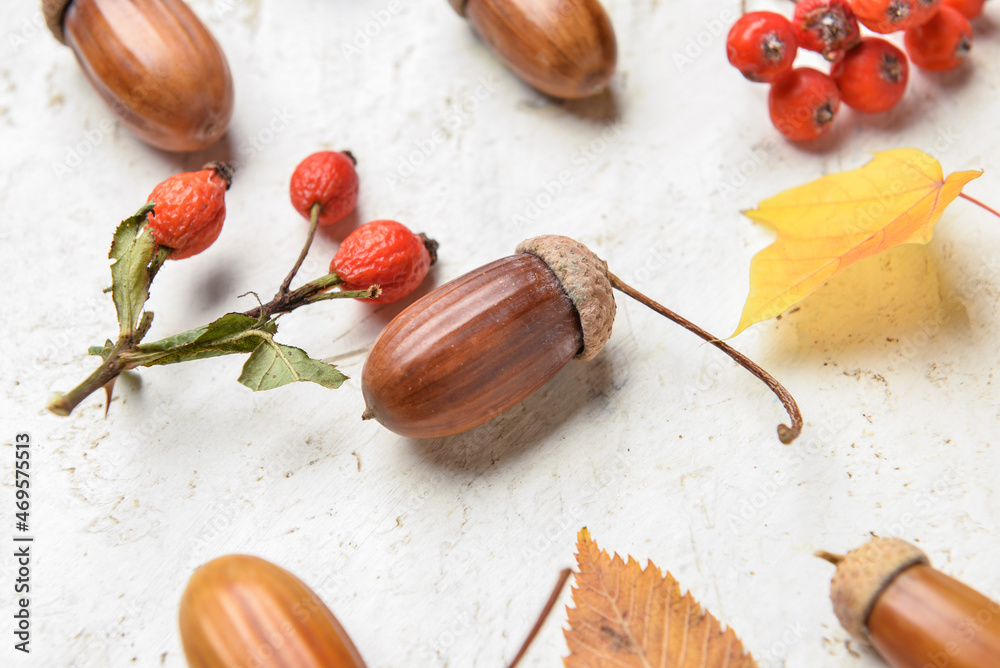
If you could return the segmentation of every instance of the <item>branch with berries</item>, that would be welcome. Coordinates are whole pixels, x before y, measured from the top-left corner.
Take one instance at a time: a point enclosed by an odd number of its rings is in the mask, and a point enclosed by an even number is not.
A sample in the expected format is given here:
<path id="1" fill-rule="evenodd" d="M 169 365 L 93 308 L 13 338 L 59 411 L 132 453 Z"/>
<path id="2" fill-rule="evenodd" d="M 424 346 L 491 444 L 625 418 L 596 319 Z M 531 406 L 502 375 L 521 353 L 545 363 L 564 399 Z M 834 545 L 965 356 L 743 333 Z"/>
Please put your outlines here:
<path id="1" fill-rule="evenodd" d="M 91 394 L 104 388 L 109 408 L 115 382 L 123 371 L 232 354 L 249 354 L 238 382 L 255 391 L 274 389 L 293 382 L 312 382 L 336 390 L 347 378 L 335 366 L 310 357 L 304 350 L 275 341 L 280 316 L 307 305 L 332 299 L 356 298 L 378 303 L 389 303 L 406 297 L 417 288 L 436 259 L 437 243 L 395 221 L 379 220 L 363 224 L 346 237 L 331 262 L 329 273 L 292 290 L 291 285 L 310 249 L 318 226 L 335 224 L 355 209 L 359 189 L 354 157 L 348 152 L 323 151 L 309 156 L 296 167 L 290 186 L 291 203 L 310 222 L 309 233 L 297 260 L 271 300 L 243 313 L 228 313 L 203 326 L 152 342 L 143 342 L 153 322 L 153 313 L 145 308 L 152 282 L 166 261 L 187 258 L 205 250 L 219 237 L 225 217 L 225 194 L 231 184 L 233 169 L 226 163 L 209 163 L 200 171 L 174 175 L 155 187 L 144 206 L 116 227 L 109 255 L 112 278 L 111 295 L 120 325 L 117 339 L 88 349 L 103 362 L 88 378 L 67 393 L 56 393 L 47 406 L 51 412 L 66 417 Z"/>

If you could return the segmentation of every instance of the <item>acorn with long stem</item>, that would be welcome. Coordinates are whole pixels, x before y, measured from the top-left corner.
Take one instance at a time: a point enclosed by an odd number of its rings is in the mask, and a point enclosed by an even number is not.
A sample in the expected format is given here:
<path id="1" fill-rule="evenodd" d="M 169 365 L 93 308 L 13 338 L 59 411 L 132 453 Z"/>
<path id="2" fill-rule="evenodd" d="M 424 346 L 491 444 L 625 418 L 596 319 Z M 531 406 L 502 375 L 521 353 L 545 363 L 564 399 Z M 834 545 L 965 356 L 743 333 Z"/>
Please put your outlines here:
<path id="1" fill-rule="evenodd" d="M 722 341 L 629 286 L 608 270 L 607 264 L 579 242 L 566 237 L 548 235 L 527 240 L 518 245 L 515 255 L 492 262 L 434 290 L 401 312 L 381 333 L 367 358 L 362 374 L 362 389 L 366 404 L 363 419 L 374 419 L 398 434 L 419 438 L 433 438 L 461 433 L 484 423 L 516 405 L 540 387 L 573 358 L 588 360 L 596 356 L 608 341 L 616 310 L 613 288 L 627 294 L 714 345 L 765 383 L 780 399 L 792 422 L 778 427 L 779 440 L 789 444 L 802 432 L 802 416 L 791 394 L 764 369 Z"/>

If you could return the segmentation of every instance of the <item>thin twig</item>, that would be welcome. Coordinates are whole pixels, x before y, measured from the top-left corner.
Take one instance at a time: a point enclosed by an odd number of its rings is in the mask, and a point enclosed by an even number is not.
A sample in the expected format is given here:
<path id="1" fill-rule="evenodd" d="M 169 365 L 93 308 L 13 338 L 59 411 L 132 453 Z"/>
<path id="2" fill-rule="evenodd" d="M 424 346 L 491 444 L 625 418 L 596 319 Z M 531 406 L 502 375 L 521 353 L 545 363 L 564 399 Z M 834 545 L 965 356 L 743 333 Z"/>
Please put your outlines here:
<path id="1" fill-rule="evenodd" d="M 609 271 L 609 276 L 612 286 L 703 339 L 721 350 L 767 385 L 781 401 L 791 420 L 791 426 L 780 424 L 777 429 L 780 441 L 787 445 L 796 439 L 801 433 L 803 422 L 800 411 L 792 395 L 772 376 L 765 370 L 746 356 L 703 329 L 631 287 Z"/>
<path id="2" fill-rule="evenodd" d="M 529 647 L 553 609 L 568 579 L 572 573 L 572 569 L 566 568 L 561 571 L 558 581 L 542 611 L 514 659 L 510 664 L 508 668 L 515 668 L 527 652 Z"/>
<path id="3" fill-rule="evenodd" d="M 278 295 L 287 294 L 291 283 L 301 266 L 310 249 L 313 242 L 318 223 L 318 219 L 323 205 L 318 202 L 312 205 L 310 212 L 310 229 L 305 243 L 295 264 L 282 283 L 279 289 Z"/>

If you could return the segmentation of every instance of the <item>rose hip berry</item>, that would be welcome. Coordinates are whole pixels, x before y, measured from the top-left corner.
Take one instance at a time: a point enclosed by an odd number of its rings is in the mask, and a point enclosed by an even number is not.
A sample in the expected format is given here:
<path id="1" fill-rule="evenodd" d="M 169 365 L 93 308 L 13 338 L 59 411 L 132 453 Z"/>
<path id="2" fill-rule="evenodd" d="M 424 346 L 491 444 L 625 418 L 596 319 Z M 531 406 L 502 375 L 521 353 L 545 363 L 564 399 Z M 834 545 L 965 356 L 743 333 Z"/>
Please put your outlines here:
<path id="1" fill-rule="evenodd" d="M 290 181 L 290 196 L 293 207 L 308 220 L 311 219 L 313 206 L 319 204 L 318 225 L 331 225 L 346 217 L 356 206 L 358 198 L 359 182 L 355 167 L 356 161 L 350 152 L 322 151 L 308 156 L 296 168 Z"/>
<path id="2" fill-rule="evenodd" d="M 797 45 L 794 31 L 788 19 L 778 13 L 765 11 L 746 13 L 732 27 L 727 38 L 727 51 L 729 62 L 741 72 L 748 80 L 756 82 L 771 82 L 791 70 L 797 51 Z"/>
<path id="3" fill-rule="evenodd" d="M 341 287 L 345 290 L 362 290 L 377 284 L 381 289 L 381 293 L 377 298 L 364 300 L 379 303 L 390 303 L 406 297 L 417 288 L 436 259 L 437 243 L 421 234 L 415 234 L 402 224 L 389 220 L 378 220 L 361 225 L 344 240 L 331 262 L 330 272 L 338 275 L 342 280 Z"/>
<path id="4" fill-rule="evenodd" d="M 850 49 L 857 45 L 861 39 L 859 24 L 849 5 L 843 0 L 801 0 L 795 7 L 792 23 L 800 47 L 812 51 L 820 53 L 829 61 L 839 60 Z"/>
<path id="5" fill-rule="evenodd" d="M 850 0 L 851 7 L 857 17 L 864 26 L 877 33 L 886 34 L 907 29 L 913 24 L 918 14 L 918 0 Z"/>
<path id="6" fill-rule="evenodd" d="M 814 139 L 828 131 L 839 109 L 841 98 L 836 83 L 827 75 L 817 70 L 809 68 L 796 68 L 772 85 L 769 94 L 769 112 L 772 123 L 786 138 L 797 141 L 806 141 Z"/>
<path id="7" fill-rule="evenodd" d="M 228 163 L 209 163 L 200 171 L 177 174 L 168 178 L 155 187 L 146 200 L 155 203 L 155 209 L 148 215 L 147 226 L 154 239 L 159 245 L 171 248 L 169 259 L 178 260 L 198 254 L 208 248 L 220 234 L 226 213 L 224 196 L 231 184 L 233 169 Z"/>
<path id="8" fill-rule="evenodd" d="M 942 0 L 942 4 L 957 10 L 963 14 L 967 19 L 971 20 L 977 18 L 982 12 L 986 0 Z"/>
<path id="9" fill-rule="evenodd" d="M 931 19 L 938 11 L 942 5 L 942 0 L 917 0 L 913 18 L 910 24 L 910 28 L 922 25 Z"/>
<path id="10" fill-rule="evenodd" d="M 839 88 L 842 100 L 848 106 L 861 112 L 876 113 L 885 111 L 896 105 L 904 94 L 908 79 L 908 64 L 905 54 L 893 44 L 881 38 L 865 37 L 861 44 L 847 53 L 844 59 L 833 66 L 831 76 Z"/>
<path id="11" fill-rule="evenodd" d="M 904 36 L 904 42 L 907 53 L 915 65 L 922 69 L 934 71 L 946 71 L 956 68 L 964 62 L 971 49 L 973 40 L 972 29 L 968 19 L 959 11 L 949 6 L 943 6 L 928 22 L 920 26 L 907 30 Z"/>

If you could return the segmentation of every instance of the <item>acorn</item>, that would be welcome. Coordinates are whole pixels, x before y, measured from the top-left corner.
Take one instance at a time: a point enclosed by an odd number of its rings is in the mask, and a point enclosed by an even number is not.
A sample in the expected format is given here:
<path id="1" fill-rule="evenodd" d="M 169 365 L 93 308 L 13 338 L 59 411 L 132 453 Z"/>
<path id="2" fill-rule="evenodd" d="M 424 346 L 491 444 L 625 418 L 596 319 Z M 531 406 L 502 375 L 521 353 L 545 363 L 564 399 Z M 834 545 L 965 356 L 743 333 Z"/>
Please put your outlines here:
<path id="1" fill-rule="evenodd" d="M 582 244 L 565 236 L 545 235 L 519 243 L 515 255 L 497 260 L 435 289 L 398 314 L 381 332 L 368 356 L 362 372 L 362 390 L 366 405 L 362 419 L 374 419 L 398 434 L 418 438 L 432 438 L 459 434 L 502 414 L 534 392 L 572 359 L 592 360 L 609 340 L 616 310 L 613 288 L 625 293 L 716 346 L 767 384 L 779 397 L 792 419 L 792 426 L 779 426 L 779 439 L 788 444 L 801 432 L 802 420 L 793 398 L 770 374 L 724 342 L 632 288 L 608 270 L 607 264 Z"/>
<path id="2" fill-rule="evenodd" d="M 821 552 L 816 555 L 836 565 L 837 569 L 831 583 L 831 598 L 835 612 L 843 627 L 860 641 L 871 644 L 887 663 L 895 668 L 924 668 L 928 666 L 954 668 L 980 668 L 1000 666 L 1000 605 L 959 581 L 931 567 L 926 554 L 914 545 L 896 538 L 877 538 L 844 556 Z"/>
<path id="3" fill-rule="evenodd" d="M 232 116 L 234 95 L 231 73 L 225 56 L 211 33 L 182 0 L 43 0 L 43 11 L 52 35 L 72 49 L 85 74 L 100 96 L 127 128 L 144 142 L 168 151 L 194 151 L 210 146 L 225 134 Z"/>
<path id="4" fill-rule="evenodd" d="M 188 665 L 192 668 L 228 668 L 238 666 L 252 666 L 260 668 L 364 668 L 365 663 L 344 629 L 320 598 L 305 584 L 289 572 L 261 558 L 245 555 L 227 555 L 208 562 L 194 572 L 182 596 L 179 614 L 181 641 Z"/>
<path id="5" fill-rule="evenodd" d="M 605 90 L 615 71 L 617 56 L 616 40 L 611 22 L 598 0 L 449 0 L 455 11 L 469 21 L 473 29 L 519 77 L 545 94 L 558 98 L 573 99 L 595 95 Z"/>

